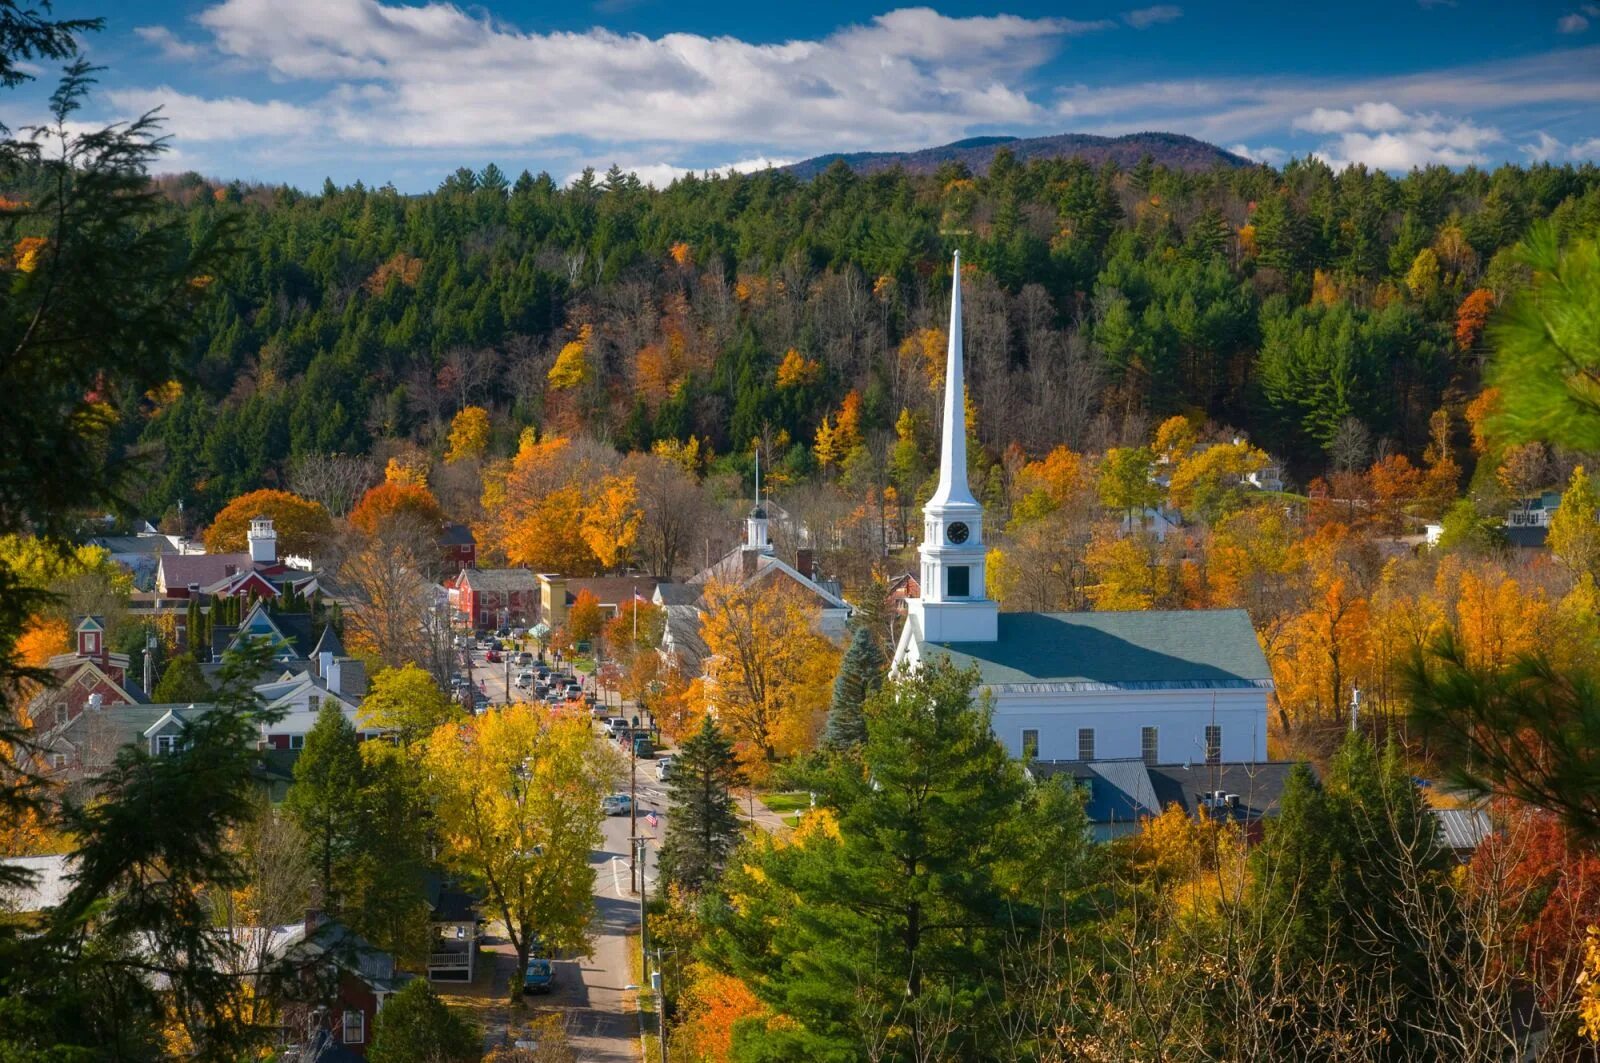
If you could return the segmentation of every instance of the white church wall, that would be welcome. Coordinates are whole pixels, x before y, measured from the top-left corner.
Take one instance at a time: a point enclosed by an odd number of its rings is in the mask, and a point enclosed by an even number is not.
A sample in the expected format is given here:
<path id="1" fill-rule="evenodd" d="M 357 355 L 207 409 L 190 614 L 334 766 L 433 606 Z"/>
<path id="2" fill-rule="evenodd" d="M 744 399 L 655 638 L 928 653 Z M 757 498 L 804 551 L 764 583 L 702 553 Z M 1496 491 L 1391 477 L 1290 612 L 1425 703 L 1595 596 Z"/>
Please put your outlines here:
<path id="1" fill-rule="evenodd" d="M 1095 759 L 1141 758 L 1143 727 L 1156 726 L 1158 735 L 1158 763 L 1204 762 L 1206 727 L 1214 724 L 1222 728 L 1221 760 L 1233 762 L 1266 760 L 1267 691 L 1260 688 L 1214 690 L 1064 691 L 1034 692 L 991 691 L 994 733 L 1012 756 L 1022 756 L 1024 730 L 1038 731 L 1037 760 L 1076 760 L 1079 755 L 1079 728 L 1093 729 Z"/>

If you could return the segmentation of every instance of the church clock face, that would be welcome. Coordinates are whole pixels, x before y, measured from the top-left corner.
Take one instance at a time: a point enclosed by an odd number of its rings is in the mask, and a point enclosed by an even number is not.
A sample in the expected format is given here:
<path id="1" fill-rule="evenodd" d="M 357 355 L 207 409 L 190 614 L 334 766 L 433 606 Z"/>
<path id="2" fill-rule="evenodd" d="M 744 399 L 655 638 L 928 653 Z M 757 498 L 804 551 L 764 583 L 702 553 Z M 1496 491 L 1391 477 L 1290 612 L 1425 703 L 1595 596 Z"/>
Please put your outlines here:
<path id="1" fill-rule="evenodd" d="M 970 530 L 967 524 L 963 522 L 955 522 L 950 524 L 947 530 L 947 536 L 950 542 L 956 544 L 962 544 L 969 538 Z"/>

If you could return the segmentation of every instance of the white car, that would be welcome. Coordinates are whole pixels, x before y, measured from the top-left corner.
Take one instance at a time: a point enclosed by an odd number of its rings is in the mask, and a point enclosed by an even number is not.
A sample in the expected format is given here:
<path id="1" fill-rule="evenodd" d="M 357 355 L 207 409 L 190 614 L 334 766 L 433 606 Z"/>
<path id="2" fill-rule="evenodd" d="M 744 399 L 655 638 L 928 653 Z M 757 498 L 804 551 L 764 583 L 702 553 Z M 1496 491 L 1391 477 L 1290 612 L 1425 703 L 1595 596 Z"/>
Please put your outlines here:
<path id="1" fill-rule="evenodd" d="M 601 809 L 604 815 L 611 816 L 629 815 L 631 808 L 631 797 L 626 794 L 613 794 L 602 798 Z"/>
<path id="2" fill-rule="evenodd" d="M 533 685 L 534 679 L 533 673 L 527 669 L 518 674 L 515 680 L 515 684 L 518 688 L 527 689 Z"/>
<path id="3" fill-rule="evenodd" d="M 669 779 L 675 768 L 675 757 L 668 755 L 658 759 L 656 763 L 656 773 L 658 780 L 665 781 Z"/>

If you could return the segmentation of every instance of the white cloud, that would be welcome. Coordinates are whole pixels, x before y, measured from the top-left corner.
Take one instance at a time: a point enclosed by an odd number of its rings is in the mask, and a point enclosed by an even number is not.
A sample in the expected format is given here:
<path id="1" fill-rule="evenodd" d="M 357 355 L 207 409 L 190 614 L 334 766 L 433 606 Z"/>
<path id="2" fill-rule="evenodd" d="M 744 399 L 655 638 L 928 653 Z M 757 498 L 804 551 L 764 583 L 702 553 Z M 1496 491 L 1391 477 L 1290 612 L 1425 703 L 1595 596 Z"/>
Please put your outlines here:
<path id="1" fill-rule="evenodd" d="M 1563 34 L 1576 34 L 1584 31 L 1589 27 L 1588 19 L 1582 14 L 1574 12 L 1560 18 L 1557 22 L 1557 30 Z"/>
<path id="2" fill-rule="evenodd" d="M 164 86 L 151 89 L 117 89 L 106 92 L 105 97 L 124 119 L 159 108 L 165 121 L 165 131 L 181 143 L 188 142 L 245 140 L 260 137 L 283 137 L 315 131 L 317 119 L 313 114 L 282 101 L 259 102 L 233 97 L 208 99 L 186 94 Z"/>
<path id="3" fill-rule="evenodd" d="M 1250 160 L 1274 166 L 1280 165 L 1289 158 L 1289 153 L 1283 149 L 1270 146 L 1251 147 L 1242 143 L 1231 145 L 1227 150 Z"/>
<path id="4" fill-rule="evenodd" d="M 1295 120 L 1291 128 L 1317 133 L 1340 133 L 1358 129 L 1377 131 L 1397 129 L 1410 123 L 1410 118 L 1396 106 L 1390 103 L 1365 102 L 1347 110 L 1318 107 L 1309 114 Z"/>
<path id="5" fill-rule="evenodd" d="M 782 148 L 918 146 L 962 136 L 977 125 L 1035 126 L 1048 118 L 1048 111 L 1031 99 L 1022 83 L 1072 36 L 1112 28 L 1114 22 L 1009 16 L 950 18 L 927 8 L 899 9 L 817 39 L 768 44 L 680 33 L 654 38 L 595 29 L 580 33 L 525 33 L 443 2 L 409 7 L 375 0 L 225 0 L 197 16 L 222 53 L 264 68 L 279 79 L 328 83 L 320 108 L 334 133 L 352 142 L 417 147 L 528 145 L 565 135 L 624 144 L 666 138 L 682 143 L 756 143 Z"/>
<path id="6" fill-rule="evenodd" d="M 1519 150 L 1534 162 L 1582 162 L 1600 159 L 1600 136 L 1568 144 L 1541 130 L 1536 133 L 1534 141 L 1520 146 Z"/>
<path id="7" fill-rule="evenodd" d="M 1388 103 L 1367 103 L 1347 111 L 1334 111 L 1320 108 L 1294 123 L 1295 128 L 1316 132 L 1339 134 L 1335 139 L 1322 144 L 1313 154 L 1337 169 L 1357 163 L 1384 170 L 1401 171 L 1432 164 L 1459 166 L 1485 163 L 1489 159 L 1483 149 L 1504 139 L 1498 129 L 1465 120 L 1449 119 L 1437 114 L 1407 113 Z"/>
<path id="8" fill-rule="evenodd" d="M 159 49 L 163 58 L 181 61 L 191 61 L 198 58 L 204 50 L 201 46 L 181 39 L 165 26 L 154 25 L 135 27 L 134 33 L 143 40 Z"/>
<path id="9" fill-rule="evenodd" d="M 1157 5 L 1126 12 L 1122 17 L 1126 23 L 1136 29 L 1144 29 L 1157 24 L 1176 20 L 1182 16 L 1182 9 L 1174 5 Z"/>
<path id="10" fill-rule="evenodd" d="M 623 171 L 634 173 L 643 183 L 656 188 L 665 188 L 675 180 L 690 174 L 721 174 L 758 172 L 770 168 L 780 168 L 799 160 L 788 158 L 758 157 L 712 167 L 685 167 L 663 162 L 638 164 L 618 164 Z M 577 170 L 567 175 L 562 181 L 562 185 L 569 185 L 581 176 L 582 170 Z M 608 163 L 604 165 L 592 164 L 597 174 L 602 174 L 612 165 Z"/>

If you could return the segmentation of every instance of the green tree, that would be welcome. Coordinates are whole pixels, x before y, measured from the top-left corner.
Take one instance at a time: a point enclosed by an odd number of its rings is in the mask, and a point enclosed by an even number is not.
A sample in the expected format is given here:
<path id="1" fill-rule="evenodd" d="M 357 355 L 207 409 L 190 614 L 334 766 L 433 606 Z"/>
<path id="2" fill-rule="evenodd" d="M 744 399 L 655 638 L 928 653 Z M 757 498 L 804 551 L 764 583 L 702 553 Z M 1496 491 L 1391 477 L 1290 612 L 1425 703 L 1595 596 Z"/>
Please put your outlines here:
<path id="1" fill-rule="evenodd" d="M 309 840 L 324 905 L 333 912 L 340 911 L 347 860 L 357 851 L 362 834 L 366 829 L 360 799 L 363 780 L 363 767 L 358 735 L 338 704 L 330 700 L 323 705 L 294 766 L 294 780 L 285 797 L 284 810 L 295 820 Z"/>
<path id="2" fill-rule="evenodd" d="M 882 684 L 886 667 L 880 643 L 866 624 L 857 624 L 851 644 L 843 655 L 835 681 L 832 701 L 829 710 L 825 740 L 828 747 L 837 750 L 859 748 L 867 739 L 865 702 Z"/>
<path id="3" fill-rule="evenodd" d="M 1263 961 L 1290 973 L 1284 1016 L 1314 1027 L 1335 1022 L 1333 1015 L 1306 1013 L 1323 995 L 1317 991 L 1317 979 L 1372 979 L 1393 999 L 1390 1039 L 1396 1058 L 1406 1058 L 1406 1010 L 1426 1005 L 1431 993 L 1420 924 L 1406 905 L 1422 900 L 1427 911 L 1439 910 L 1428 902 L 1447 895 L 1448 854 L 1438 842 L 1435 821 L 1394 743 L 1379 753 L 1363 735 L 1352 732 L 1331 761 L 1325 783 L 1319 784 L 1304 764 L 1293 769 L 1264 844 L 1252 854 L 1252 908 L 1281 944 Z"/>
<path id="4" fill-rule="evenodd" d="M 718 879 L 743 830 L 733 802 L 733 792 L 745 782 L 731 743 L 708 713 L 700 729 L 680 748 L 670 780 L 668 828 L 659 859 L 665 877 L 696 894 Z"/>
<path id="5" fill-rule="evenodd" d="M 1110 509 L 1127 515 L 1159 504 L 1162 489 L 1152 479 L 1155 457 L 1149 446 L 1134 448 L 1112 448 L 1106 452 L 1101 464 L 1098 482 L 1098 491 L 1102 504 Z"/>
<path id="6" fill-rule="evenodd" d="M 213 691 L 206 681 L 194 656 L 188 652 L 174 656 L 165 669 L 151 696 L 151 700 L 158 704 L 204 703 L 210 701 Z"/>
<path id="7" fill-rule="evenodd" d="M 477 1029 L 450 1009 L 433 991 L 426 981 L 420 978 L 412 981 L 386 1001 L 374 1024 L 373 1038 L 366 1057 L 374 1063 L 472 1063 L 481 1057 L 481 1039 Z"/>
<path id="8" fill-rule="evenodd" d="M 744 851 L 723 882 L 734 903 L 714 914 L 710 950 L 775 1013 L 775 1021 L 735 1027 L 735 1055 L 746 1059 L 860 1059 L 864 1042 L 878 1046 L 878 1059 L 985 1058 L 1014 1041 L 1016 1031 L 1003 1029 L 1005 983 L 998 968 L 1005 944 L 1038 943 L 1046 906 L 1059 907 L 1068 892 L 1092 880 L 1094 860 L 1079 799 L 1054 784 L 1031 785 L 992 734 L 988 709 L 972 704 L 977 675 L 936 660 L 880 689 L 868 706 L 869 734 L 859 760 L 839 760 L 822 781 L 821 808 L 804 821 L 792 845 L 761 841 Z"/>
<path id="9" fill-rule="evenodd" d="M 1535 272 L 1531 286 L 1511 295 L 1487 330 L 1495 351 L 1486 372 L 1489 384 L 1501 390 L 1501 410 L 1491 423 L 1496 433 L 1514 442 L 1536 440 L 1582 452 L 1600 451 L 1600 284 L 1600 239 L 1578 239 L 1563 250 L 1551 225 L 1539 225 L 1529 234 L 1520 249 L 1520 259 Z"/>
<path id="10" fill-rule="evenodd" d="M 357 802 L 363 825 L 336 874 L 342 889 L 340 916 L 351 928 L 378 947 L 418 964 L 425 961 L 430 939 L 429 909 L 424 896 L 425 881 L 433 865 L 434 840 L 431 809 L 420 764 L 407 751 L 383 741 L 361 742 L 361 772 Z"/>

